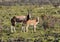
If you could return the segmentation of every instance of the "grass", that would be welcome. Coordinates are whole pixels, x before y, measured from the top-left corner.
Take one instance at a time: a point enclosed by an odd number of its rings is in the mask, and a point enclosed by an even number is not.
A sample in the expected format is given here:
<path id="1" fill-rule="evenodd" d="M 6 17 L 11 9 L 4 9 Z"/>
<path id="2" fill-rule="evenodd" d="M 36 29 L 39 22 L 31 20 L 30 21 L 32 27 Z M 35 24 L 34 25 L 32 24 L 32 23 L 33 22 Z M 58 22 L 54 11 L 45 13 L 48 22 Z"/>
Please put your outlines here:
<path id="1" fill-rule="evenodd" d="M 32 17 L 36 17 L 36 16 L 39 16 L 40 17 L 42 14 L 51 15 L 51 16 L 60 17 L 60 13 L 58 11 L 60 11 L 60 8 L 55 8 L 53 6 L 50 6 L 50 5 L 45 5 L 41 7 L 35 5 L 35 6 L 30 6 L 29 4 L 28 6 L 19 6 L 19 5 L 16 5 L 16 6 L 0 6 L 1 8 L 0 8 L 0 19 L 1 21 L 0 21 L 0 24 L 2 26 L 1 38 L 0 39 L 3 39 L 5 42 L 7 42 L 8 39 L 10 38 L 18 38 L 18 37 L 21 37 L 26 39 L 32 39 L 32 42 L 34 42 L 35 38 L 37 41 L 38 39 L 42 39 L 43 42 L 49 42 L 48 39 L 52 39 L 52 42 L 55 40 L 55 37 L 54 36 L 55 34 L 54 33 L 58 34 L 57 36 L 59 35 L 60 32 L 60 28 L 57 29 L 57 28 L 51 28 L 51 29 L 49 29 L 47 28 L 47 30 L 44 30 L 43 27 L 38 26 L 41 24 L 37 25 L 37 32 L 35 33 L 33 32 L 33 27 L 29 27 L 29 32 L 28 33 L 21 32 L 21 25 L 19 24 L 16 25 L 16 29 L 17 31 L 13 33 L 10 32 L 10 26 L 11 26 L 10 20 L 13 16 L 19 16 L 19 15 L 27 15 L 28 12 L 27 12 L 27 10 L 31 10 L 32 13 Z M 50 33 L 51 35 L 49 35 Z M 60 37 L 58 39 L 60 39 Z M 42 7 L 43 7 L 43 8 Z M 53 7 L 53 8 L 52 8 Z M 57 11 L 57 12 L 56 11 Z M 48 36 L 47 35 L 48 35 Z"/>

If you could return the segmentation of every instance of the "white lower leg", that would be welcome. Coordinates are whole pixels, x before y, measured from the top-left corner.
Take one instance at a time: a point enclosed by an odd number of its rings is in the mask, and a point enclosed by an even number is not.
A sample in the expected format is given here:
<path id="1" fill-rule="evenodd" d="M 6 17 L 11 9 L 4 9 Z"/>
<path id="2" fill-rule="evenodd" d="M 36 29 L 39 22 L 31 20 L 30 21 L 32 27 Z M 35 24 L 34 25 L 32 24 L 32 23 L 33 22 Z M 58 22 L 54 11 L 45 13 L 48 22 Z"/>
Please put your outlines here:
<path id="1" fill-rule="evenodd" d="M 34 26 L 34 32 L 36 32 L 36 26 Z"/>
<path id="2" fill-rule="evenodd" d="M 15 26 L 14 28 L 14 32 L 16 32 Z"/>
<path id="3" fill-rule="evenodd" d="M 13 32 L 13 26 L 11 26 L 11 32 Z"/>
<path id="4" fill-rule="evenodd" d="M 29 26 L 26 27 L 26 32 L 28 32 L 28 28 Z"/>
<path id="5" fill-rule="evenodd" d="M 25 32 L 25 29 L 23 25 L 22 27 L 22 31 Z"/>

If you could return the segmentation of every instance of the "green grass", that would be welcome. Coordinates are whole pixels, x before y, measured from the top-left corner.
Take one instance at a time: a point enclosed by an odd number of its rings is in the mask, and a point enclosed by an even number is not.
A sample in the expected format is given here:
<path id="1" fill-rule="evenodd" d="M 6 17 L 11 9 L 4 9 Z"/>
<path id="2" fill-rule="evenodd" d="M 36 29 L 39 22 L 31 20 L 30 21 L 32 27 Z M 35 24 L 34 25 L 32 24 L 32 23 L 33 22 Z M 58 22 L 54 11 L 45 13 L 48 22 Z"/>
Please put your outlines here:
<path id="1" fill-rule="evenodd" d="M 38 40 L 39 38 L 42 39 L 43 42 L 48 42 L 48 39 L 52 39 L 52 42 L 55 40 L 55 38 L 54 36 L 53 33 L 56 33 L 59 34 L 60 33 L 60 28 L 57 29 L 57 28 L 51 28 L 51 29 L 44 30 L 42 27 L 40 27 L 37 25 L 37 32 L 35 33 L 33 32 L 33 27 L 29 27 L 29 32 L 27 33 L 26 32 L 24 33 L 24 32 L 21 32 L 21 25 L 19 24 L 16 25 L 16 30 L 17 30 L 16 32 L 13 33 L 10 32 L 10 26 L 11 26 L 10 20 L 13 16 L 19 16 L 19 15 L 27 15 L 28 12 L 27 12 L 27 10 L 32 10 L 32 17 L 36 17 L 36 16 L 39 16 L 40 17 L 42 14 L 51 15 L 56 17 L 60 17 L 60 13 L 58 11 L 60 11 L 60 8 L 54 8 L 53 6 L 50 6 L 50 5 L 44 5 L 42 7 L 36 6 L 34 5 L 34 6 L 30 6 L 29 4 L 28 6 L 19 6 L 19 5 L 16 5 L 16 6 L 0 6 L 1 8 L 0 8 L 0 19 L 1 21 L 0 21 L 0 24 L 2 27 L 3 29 L 2 31 L 1 34 L 2 35 L 0 39 L 3 39 L 5 42 L 7 42 L 8 38 L 17 38 L 17 37 L 22 37 L 26 39 L 32 39 L 33 41 L 32 42 L 36 39 Z M 49 36 L 47 37 L 45 36 L 46 33 L 47 35 L 52 34 L 52 36 Z M 47 38 L 46 40 L 45 38 Z M 58 25 L 55 25 L 58 26 Z M 42 8 L 42 7 L 44 7 Z M 52 7 L 53 7 L 53 8 Z M 57 12 L 56 12 L 57 11 Z M 40 24 L 39 24 L 40 25 Z M 59 39 L 60 39 L 60 38 Z"/>

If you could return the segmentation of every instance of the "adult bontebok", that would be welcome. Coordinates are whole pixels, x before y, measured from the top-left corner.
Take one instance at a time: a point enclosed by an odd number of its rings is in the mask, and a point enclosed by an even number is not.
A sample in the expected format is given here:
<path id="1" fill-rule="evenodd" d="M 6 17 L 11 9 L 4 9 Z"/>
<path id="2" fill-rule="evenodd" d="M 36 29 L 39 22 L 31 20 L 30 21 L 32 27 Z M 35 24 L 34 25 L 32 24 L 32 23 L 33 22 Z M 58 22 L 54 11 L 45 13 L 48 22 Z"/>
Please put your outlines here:
<path id="1" fill-rule="evenodd" d="M 36 17 L 38 18 L 31 20 L 30 18 L 26 23 L 27 27 L 26 25 L 26 32 L 28 32 L 28 28 L 30 25 L 34 26 L 34 32 L 36 32 L 36 26 L 39 22 L 39 17 Z"/>
<path id="2" fill-rule="evenodd" d="M 12 24 L 11 28 L 11 32 L 16 32 L 15 27 L 16 22 L 19 23 L 27 23 L 25 22 L 31 18 L 31 15 L 29 14 L 26 16 L 15 16 L 12 18 L 11 19 L 11 26 Z M 23 27 L 23 26 L 22 25 L 22 27 Z"/>

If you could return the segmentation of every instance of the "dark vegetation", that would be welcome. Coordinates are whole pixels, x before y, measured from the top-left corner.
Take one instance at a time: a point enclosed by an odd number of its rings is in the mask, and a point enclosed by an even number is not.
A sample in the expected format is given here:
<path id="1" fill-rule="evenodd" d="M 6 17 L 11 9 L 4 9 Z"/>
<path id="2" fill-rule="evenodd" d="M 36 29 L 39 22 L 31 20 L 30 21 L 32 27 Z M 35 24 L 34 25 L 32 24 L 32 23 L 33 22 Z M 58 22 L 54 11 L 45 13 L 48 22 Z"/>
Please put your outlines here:
<path id="1" fill-rule="evenodd" d="M 21 6 L 18 5 L 14 6 L 0 6 L 0 42 L 60 42 L 60 7 L 54 7 L 51 5 L 40 5 L 42 6 L 36 5 L 26 5 L 28 6 L 25 5 Z M 28 11 L 27 13 L 27 10 L 31 10 L 30 14 L 32 14 L 32 18 L 36 18 L 34 17 L 39 16 L 40 17 L 40 21 L 38 22 L 40 22 L 37 26 L 37 32 L 35 33 L 32 31 L 33 29 L 32 25 L 30 28 L 29 26 L 29 32 L 27 33 L 21 32 L 21 24 L 19 23 L 16 24 L 16 29 L 17 31 L 13 33 L 12 34 L 10 30 L 11 26 L 11 21 L 10 21 L 13 16 L 26 15 L 27 15 Z"/>
<path id="2" fill-rule="evenodd" d="M 18 4 L 21 5 L 40 5 L 38 6 L 45 5 L 49 5 L 47 4 L 51 5 L 55 6 L 55 7 L 60 5 L 60 0 L 0 0 L 0 5 L 5 5 L 9 6 Z"/>

